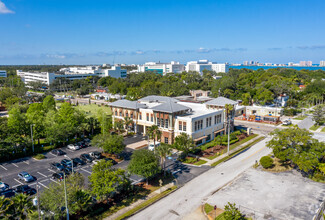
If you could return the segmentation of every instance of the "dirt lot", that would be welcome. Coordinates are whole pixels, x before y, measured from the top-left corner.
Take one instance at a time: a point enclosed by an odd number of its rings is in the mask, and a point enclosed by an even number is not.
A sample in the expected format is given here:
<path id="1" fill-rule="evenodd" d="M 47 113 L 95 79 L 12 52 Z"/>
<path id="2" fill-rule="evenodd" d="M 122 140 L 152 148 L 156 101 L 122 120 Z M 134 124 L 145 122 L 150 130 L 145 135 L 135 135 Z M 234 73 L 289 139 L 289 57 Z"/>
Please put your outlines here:
<path id="1" fill-rule="evenodd" d="M 294 170 L 280 173 L 273 173 L 267 172 L 257 169 L 251 168 L 238 177 L 235 181 L 212 195 L 208 199 L 207 203 L 221 207 L 222 207 L 228 202 L 236 203 L 237 207 L 239 207 L 241 211 L 254 219 L 281 219 L 285 220 L 292 219 L 312 219 L 323 199 L 325 199 L 325 184 L 314 182 L 309 179 L 302 177 L 301 174 Z"/>

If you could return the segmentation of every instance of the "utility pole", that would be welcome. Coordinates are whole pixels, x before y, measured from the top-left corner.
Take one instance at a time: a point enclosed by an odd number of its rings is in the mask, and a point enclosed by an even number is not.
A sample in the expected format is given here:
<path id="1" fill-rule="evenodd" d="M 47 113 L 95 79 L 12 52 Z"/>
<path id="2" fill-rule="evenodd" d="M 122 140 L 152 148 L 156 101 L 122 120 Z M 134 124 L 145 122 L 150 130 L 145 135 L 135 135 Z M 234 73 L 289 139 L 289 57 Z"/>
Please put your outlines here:
<path id="1" fill-rule="evenodd" d="M 40 207 L 39 192 L 39 188 L 38 181 L 36 185 L 37 189 L 37 201 L 38 215 L 39 220 L 41 219 Z"/>
<path id="2" fill-rule="evenodd" d="M 34 154 L 34 148 L 33 135 L 33 128 L 34 124 L 32 124 L 30 125 L 31 129 L 31 133 L 32 145 L 32 151 Z"/>
<path id="3" fill-rule="evenodd" d="M 67 198 L 66 183 L 66 176 L 64 172 L 64 186 L 65 200 L 65 205 L 67 216 L 67 220 L 69 220 L 69 214 L 68 205 Z"/>
<path id="4" fill-rule="evenodd" d="M 227 153 L 228 157 L 229 156 L 230 146 L 230 123 L 229 112 L 228 114 L 228 140 Z"/>

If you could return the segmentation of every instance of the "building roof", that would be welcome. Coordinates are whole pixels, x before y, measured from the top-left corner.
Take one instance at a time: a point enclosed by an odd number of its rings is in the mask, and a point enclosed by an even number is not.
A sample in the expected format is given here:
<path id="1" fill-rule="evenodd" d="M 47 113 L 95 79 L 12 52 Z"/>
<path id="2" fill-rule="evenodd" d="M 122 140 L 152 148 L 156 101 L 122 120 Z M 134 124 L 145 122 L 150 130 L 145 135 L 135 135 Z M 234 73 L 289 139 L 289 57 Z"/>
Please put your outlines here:
<path id="1" fill-rule="evenodd" d="M 231 104 L 233 105 L 237 104 L 237 102 L 227 98 L 223 97 L 219 97 L 217 98 L 212 100 L 205 103 L 205 104 L 209 105 L 224 106 L 227 104 Z"/>
<path id="2" fill-rule="evenodd" d="M 124 108 L 133 109 L 146 108 L 148 107 L 144 104 L 142 104 L 136 101 L 123 100 L 119 100 L 109 104 L 110 106 Z"/>
<path id="3" fill-rule="evenodd" d="M 170 102 L 170 101 L 175 103 L 175 102 L 179 101 L 173 98 L 163 96 L 151 95 L 152 96 L 147 96 L 138 100 L 138 101 L 143 102 L 156 102 L 165 103 Z"/>
<path id="4" fill-rule="evenodd" d="M 178 104 L 174 102 L 170 101 L 170 102 L 163 103 L 159 105 L 152 107 L 151 109 L 154 111 L 162 112 L 171 113 L 182 111 L 190 110 L 192 109 L 188 107 L 183 105 Z"/>

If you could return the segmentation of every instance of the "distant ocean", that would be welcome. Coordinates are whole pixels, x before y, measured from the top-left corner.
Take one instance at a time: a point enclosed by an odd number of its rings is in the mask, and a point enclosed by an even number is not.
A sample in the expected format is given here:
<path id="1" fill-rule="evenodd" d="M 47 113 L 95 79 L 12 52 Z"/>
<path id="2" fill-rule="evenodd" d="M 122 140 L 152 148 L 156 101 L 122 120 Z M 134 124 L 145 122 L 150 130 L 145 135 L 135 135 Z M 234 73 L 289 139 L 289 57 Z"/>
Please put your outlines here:
<path id="1" fill-rule="evenodd" d="M 243 68 L 255 70 L 262 69 L 260 68 L 267 70 L 267 69 L 282 68 L 287 68 L 299 70 L 304 70 L 302 69 L 311 70 L 324 70 L 325 72 L 325 67 L 314 66 L 310 67 L 302 67 L 298 66 L 300 67 L 295 66 L 291 67 L 293 66 L 288 67 L 290 66 L 280 66 L 282 67 L 274 66 L 231 66 L 230 64 L 229 68 L 238 69 L 243 69 Z"/>

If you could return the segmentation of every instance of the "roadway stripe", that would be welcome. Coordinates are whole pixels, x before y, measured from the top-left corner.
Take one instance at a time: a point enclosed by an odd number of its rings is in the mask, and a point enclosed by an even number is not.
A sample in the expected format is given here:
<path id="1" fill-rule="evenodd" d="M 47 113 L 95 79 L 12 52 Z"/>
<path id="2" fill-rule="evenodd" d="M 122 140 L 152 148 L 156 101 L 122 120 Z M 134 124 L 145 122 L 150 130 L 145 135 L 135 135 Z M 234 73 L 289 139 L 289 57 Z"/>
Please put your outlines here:
<path id="1" fill-rule="evenodd" d="M 91 174 L 91 172 L 86 170 L 83 168 L 80 169 L 82 170 L 90 174 Z"/>
<path id="2" fill-rule="evenodd" d="M 20 183 L 19 185 L 15 185 L 10 188 L 15 188 L 21 185 Z"/>
<path id="3" fill-rule="evenodd" d="M 51 181 L 56 183 L 59 184 L 59 182 L 54 180 L 51 178 L 50 179 Z"/>
<path id="4" fill-rule="evenodd" d="M 14 163 L 11 164 L 13 165 L 17 167 L 19 166 Z"/>
<path id="5" fill-rule="evenodd" d="M 15 181 L 19 183 L 21 184 L 19 185 L 23 185 L 23 183 L 22 183 L 16 179 L 14 178 Z"/>
<path id="6" fill-rule="evenodd" d="M 29 165 L 29 162 L 23 161 L 25 163 L 28 165 Z"/>
<path id="7" fill-rule="evenodd" d="M 50 169 L 47 169 L 51 172 L 56 173 L 56 172 Z"/>
<path id="8" fill-rule="evenodd" d="M 0 167 L 1 167 L 6 170 L 8 169 L 3 166 L 1 164 Z"/>
<path id="9" fill-rule="evenodd" d="M 43 179 L 45 180 L 39 181 L 41 182 L 50 181 L 47 179 Z"/>
<path id="10" fill-rule="evenodd" d="M 40 182 L 39 183 L 40 185 L 48 189 L 49 189 L 49 188 Z"/>
<path id="11" fill-rule="evenodd" d="M 31 184 L 28 185 L 31 186 L 38 184 L 36 183 L 33 183 Z"/>
<path id="12" fill-rule="evenodd" d="M 39 172 L 36 172 L 39 174 L 43 176 L 43 177 L 47 177 L 47 176 Z"/>
<path id="13" fill-rule="evenodd" d="M 247 160 L 248 159 L 256 154 L 261 151 L 265 148 L 267 147 L 265 146 L 263 147 L 249 156 L 242 160 L 243 161 Z"/>

